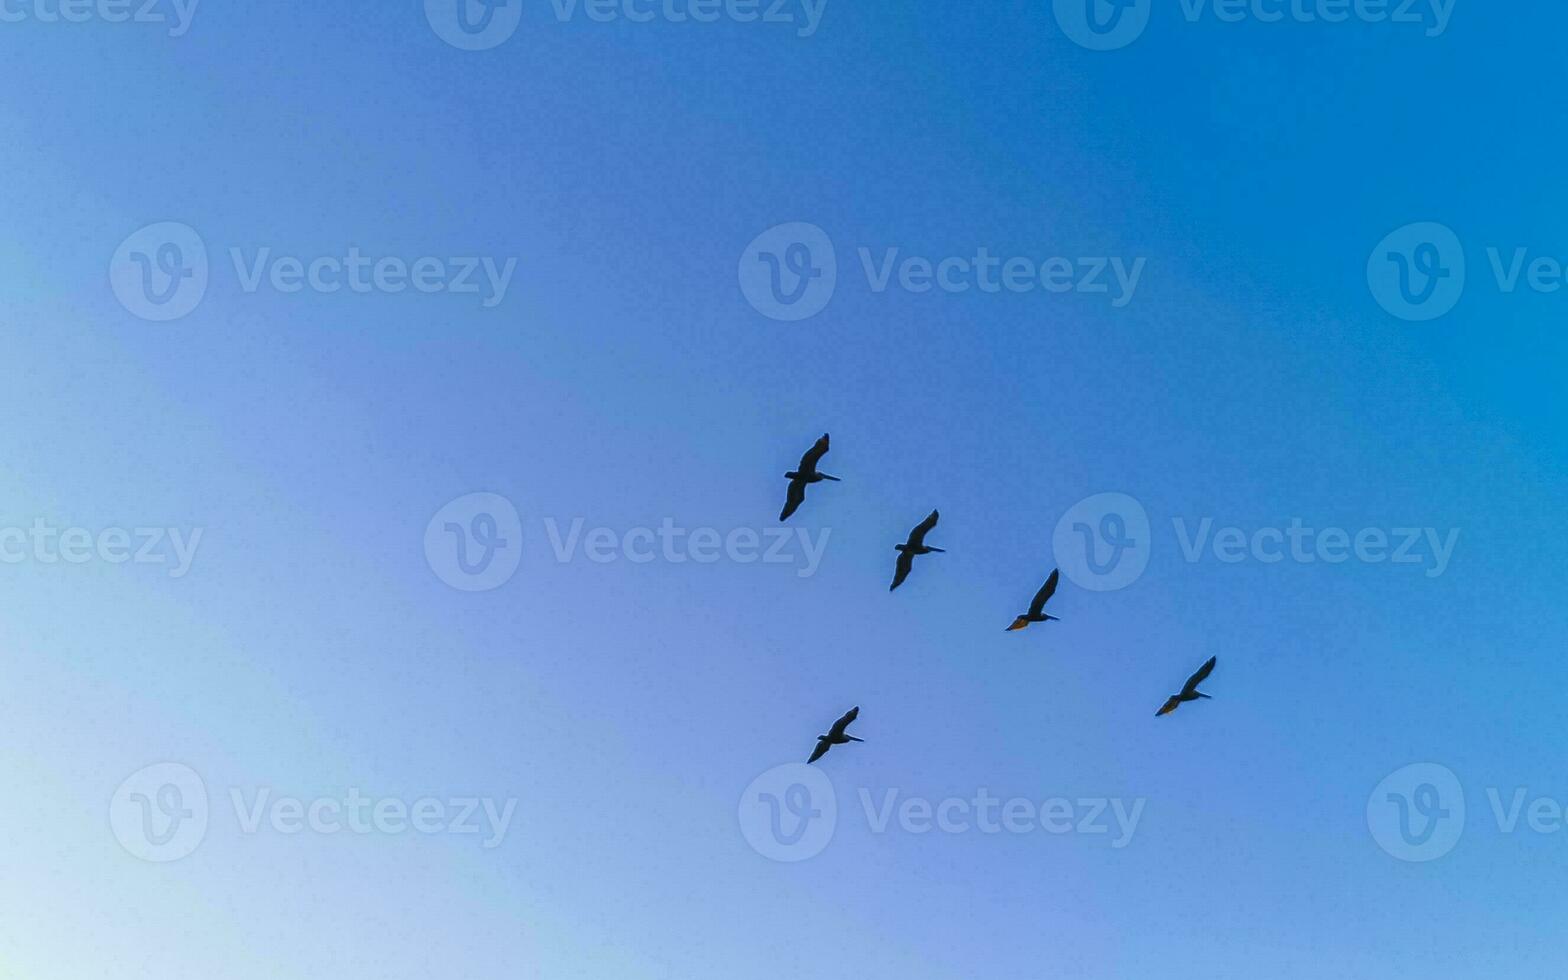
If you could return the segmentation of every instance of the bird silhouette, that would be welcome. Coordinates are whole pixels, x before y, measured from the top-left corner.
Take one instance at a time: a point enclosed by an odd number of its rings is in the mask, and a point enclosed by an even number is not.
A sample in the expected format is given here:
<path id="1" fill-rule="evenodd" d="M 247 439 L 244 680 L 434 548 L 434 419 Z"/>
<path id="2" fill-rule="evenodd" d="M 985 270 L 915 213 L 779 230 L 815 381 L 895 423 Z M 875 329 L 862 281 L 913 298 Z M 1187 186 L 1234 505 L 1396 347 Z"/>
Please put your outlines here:
<path id="1" fill-rule="evenodd" d="M 945 553 L 944 549 L 929 547 L 924 544 L 925 537 L 939 522 L 939 512 L 935 510 L 920 524 L 911 530 L 906 543 L 895 546 L 895 550 L 899 552 L 894 579 L 890 587 L 890 591 L 896 590 L 910 574 L 915 556 L 931 553 Z"/>
<path id="2" fill-rule="evenodd" d="M 1174 711 L 1183 703 L 1195 701 L 1199 699 L 1210 699 L 1209 695 L 1197 691 L 1197 687 L 1210 676 L 1216 665 L 1217 657 L 1212 657 L 1187 680 L 1180 693 L 1171 696 L 1157 713 L 1157 717 L 1166 715 Z"/>
<path id="3" fill-rule="evenodd" d="M 839 718 L 831 728 L 828 734 L 818 736 L 816 745 L 809 759 L 808 764 L 814 763 L 829 751 L 833 745 L 846 744 L 850 742 L 863 742 L 860 738 L 846 734 L 846 727 L 857 718 L 860 708 L 856 706 Z"/>
<path id="4" fill-rule="evenodd" d="M 1058 618 L 1044 613 L 1043 608 L 1056 591 L 1060 577 L 1059 570 L 1054 570 L 1035 596 L 1027 612 L 1018 616 L 1006 631 L 1015 631 L 1027 628 L 1030 624 L 1058 620 Z"/>
<path id="5" fill-rule="evenodd" d="M 802 457 L 798 470 L 788 472 L 784 475 L 790 481 L 787 493 L 787 500 L 779 518 L 781 522 L 787 520 L 797 510 L 804 500 L 807 485 L 825 481 L 840 482 L 839 478 L 818 472 L 817 466 L 821 458 L 829 451 L 830 441 L 828 434 L 824 434 Z"/>

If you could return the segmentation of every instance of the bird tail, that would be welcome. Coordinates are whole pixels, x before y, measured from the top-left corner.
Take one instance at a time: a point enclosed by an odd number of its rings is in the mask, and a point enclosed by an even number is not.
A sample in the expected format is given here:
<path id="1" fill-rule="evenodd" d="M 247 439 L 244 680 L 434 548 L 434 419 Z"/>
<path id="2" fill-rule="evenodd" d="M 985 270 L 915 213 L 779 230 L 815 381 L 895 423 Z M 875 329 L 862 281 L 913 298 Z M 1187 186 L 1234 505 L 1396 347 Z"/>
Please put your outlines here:
<path id="1" fill-rule="evenodd" d="M 1210 695 L 1199 692 L 1197 696 L 1202 699 L 1212 699 Z"/>
<path id="2" fill-rule="evenodd" d="M 849 740 L 853 742 L 863 742 L 864 739 L 855 736 L 851 736 L 846 734 L 845 737 Z"/>
<path id="3" fill-rule="evenodd" d="M 928 547 L 928 551 L 935 553 L 946 553 L 945 549 L 943 549 L 932 547 Z"/>
<path id="4" fill-rule="evenodd" d="M 1060 621 L 1060 618 L 1049 614 L 1042 614 L 1044 617 L 1044 621 Z"/>
<path id="5" fill-rule="evenodd" d="M 819 475 L 822 479 L 834 482 L 843 482 L 837 477 L 819 473 Z"/>

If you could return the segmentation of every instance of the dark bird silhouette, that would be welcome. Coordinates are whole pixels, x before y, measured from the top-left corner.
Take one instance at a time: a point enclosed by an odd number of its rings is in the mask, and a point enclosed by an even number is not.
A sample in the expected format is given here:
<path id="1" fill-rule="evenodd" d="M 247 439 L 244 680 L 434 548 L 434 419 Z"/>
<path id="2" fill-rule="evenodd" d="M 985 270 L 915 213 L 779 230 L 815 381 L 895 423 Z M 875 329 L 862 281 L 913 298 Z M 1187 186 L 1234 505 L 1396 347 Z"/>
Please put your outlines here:
<path id="1" fill-rule="evenodd" d="M 1059 580 L 1059 570 L 1054 570 L 1045 583 L 1035 596 L 1027 612 L 1017 617 L 1007 631 L 1015 631 L 1027 628 L 1030 624 L 1058 620 L 1058 618 L 1044 613 L 1044 607 L 1056 591 Z"/>
<path id="2" fill-rule="evenodd" d="M 835 722 L 828 734 L 818 736 L 816 745 L 809 759 L 808 764 L 814 763 L 829 751 L 833 745 L 846 744 L 850 742 L 862 742 L 863 739 L 849 735 L 845 731 L 848 725 L 857 718 L 860 708 L 856 706 L 846 713 Z"/>
<path id="3" fill-rule="evenodd" d="M 790 481 L 787 493 L 787 500 L 779 518 L 781 522 L 786 520 L 797 510 L 804 500 L 807 485 L 825 481 L 840 482 L 838 477 L 817 472 L 817 466 L 821 458 L 829 451 L 830 441 L 828 434 L 824 434 L 802 457 L 798 470 L 788 472 L 784 475 Z"/>
<path id="4" fill-rule="evenodd" d="M 1187 680 L 1180 693 L 1171 696 L 1157 713 L 1157 717 L 1166 715 L 1174 711 L 1183 703 L 1195 701 L 1199 699 L 1210 699 L 1209 695 L 1197 691 L 1197 687 L 1208 678 L 1214 669 L 1217 661 L 1217 657 L 1211 657 L 1202 667 Z"/>
<path id="5" fill-rule="evenodd" d="M 903 583 L 911 572 L 914 556 L 932 553 L 945 553 L 944 549 L 929 547 L 924 544 L 925 537 L 939 522 L 939 512 L 934 510 L 927 518 L 910 532 L 906 543 L 894 546 L 899 553 L 894 578 L 889 591 L 895 590 Z"/>

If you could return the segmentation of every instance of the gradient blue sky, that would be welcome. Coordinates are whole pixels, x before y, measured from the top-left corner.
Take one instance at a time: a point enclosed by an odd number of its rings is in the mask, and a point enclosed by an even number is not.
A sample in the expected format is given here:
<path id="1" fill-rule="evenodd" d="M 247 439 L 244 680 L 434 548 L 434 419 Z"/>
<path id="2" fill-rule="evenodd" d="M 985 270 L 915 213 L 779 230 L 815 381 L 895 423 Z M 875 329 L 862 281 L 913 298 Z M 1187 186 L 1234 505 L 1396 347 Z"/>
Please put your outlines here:
<path id="1" fill-rule="evenodd" d="M 1453 226 L 1480 277 L 1486 245 L 1565 257 L 1560 3 L 1461 1 L 1443 37 L 1393 25 L 1185 22 L 1170 4 L 1129 49 L 1093 54 L 1068 41 L 1043 0 L 959 4 L 831 3 L 815 37 L 768 25 L 556 22 L 543 0 L 528 0 L 517 37 L 487 53 L 444 45 L 416 3 L 202 4 L 184 38 L 144 24 L 0 24 L 8 84 L 0 102 L 1 525 L 204 527 L 190 574 L 136 565 L 0 564 L 0 755 L 9 778 L 0 818 L 0 972 L 21 977 L 998 977 L 1444 977 L 1562 973 L 1568 837 L 1499 833 L 1477 816 L 1484 786 L 1565 798 L 1564 415 L 1560 404 L 1568 299 L 1473 286 L 1453 314 L 1428 325 L 1396 321 L 1368 295 L 1366 257 L 1391 228 L 1427 219 Z M 816 576 L 768 566 L 555 562 L 539 521 L 773 527 L 787 467 L 825 430 L 842 483 L 812 494 L 800 523 L 833 532 Z M 499 849 L 465 838 L 241 835 L 224 801 L 230 785 L 292 795 L 515 796 L 518 816 Z M 518 257 L 512 291 L 496 310 L 456 296 L 242 293 L 226 257 L 231 246 L 308 256 L 367 253 Z M 1142 255 L 1149 266 L 1129 307 L 1085 296 L 871 293 L 858 274 L 858 245 L 928 255 Z M 876 794 L 1147 797 L 1131 847 L 1085 837 L 873 834 L 853 816 L 860 787 Z M 1169 530 L 1175 517 L 1228 524 L 1461 528 L 1456 558 L 1442 578 L 1397 566 L 1185 563 Z M 740 791 L 857 702 L 866 742 L 824 760 L 848 812 L 824 854 L 794 866 L 760 858 L 736 828 Z M 1147 507 L 1160 541 L 1141 581 L 1108 595 L 1063 585 L 1059 625 L 1003 635 L 1051 562 L 1051 529 L 1074 502 L 1102 490 L 1130 493 Z M 1367 833 L 1366 797 L 1387 773 L 1422 760 L 1452 767 L 1471 796 L 1472 826 L 1454 853 L 1428 865 L 1395 862 Z M 136 320 L 114 298 L 105 269 L 122 238 L 165 219 L 193 225 L 213 253 L 214 281 L 197 312 L 170 325 Z M 757 233 L 788 220 L 820 224 L 839 246 L 841 288 L 826 312 L 797 325 L 764 319 L 740 295 L 736 259 Z M 174 865 L 136 861 L 107 829 L 108 798 L 130 772 L 169 760 L 200 771 L 215 801 L 203 847 Z M 507 494 L 525 521 L 523 568 L 500 590 L 470 595 L 442 585 L 421 553 L 425 521 L 448 500 L 477 490 Z M 891 545 L 935 505 L 946 548 L 890 598 Z M 1214 700 L 1156 723 L 1153 708 L 1212 653 Z"/>

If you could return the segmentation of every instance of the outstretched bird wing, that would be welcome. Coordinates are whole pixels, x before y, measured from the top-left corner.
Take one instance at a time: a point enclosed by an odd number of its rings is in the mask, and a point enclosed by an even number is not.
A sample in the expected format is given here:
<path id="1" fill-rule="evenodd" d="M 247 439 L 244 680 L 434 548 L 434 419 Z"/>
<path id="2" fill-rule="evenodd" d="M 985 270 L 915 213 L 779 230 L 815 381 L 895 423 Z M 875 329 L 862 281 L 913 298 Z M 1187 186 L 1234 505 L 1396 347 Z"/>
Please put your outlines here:
<path id="1" fill-rule="evenodd" d="M 779 518 L 781 522 L 787 520 L 799 507 L 805 499 L 806 485 L 802 480 L 791 480 L 788 485 L 787 500 Z"/>
<path id="2" fill-rule="evenodd" d="M 1176 710 L 1181 702 L 1181 697 L 1172 695 L 1157 713 L 1157 717 L 1166 715 Z"/>
<path id="3" fill-rule="evenodd" d="M 1034 598 L 1029 610 L 1032 615 L 1040 615 L 1046 603 L 1055 594 L 1059 581 L 1059 569 L 1053 571 L 1045 583 Z"/>
<path id="4" fill-rule="evenodd" d="M 836 721 L 830 730 L 829 735 L 836 739 L 843 736 L 846 728 L 858 717 L 859 707 L 857 706 L 846 713 Z"/>
<path id="5" fill-rule="evenodd" d="M 826 754 L 831 746 L 830 741 L 823 739 L 819 739 L 808 761 L 808 765 L 816 761 Z"/>
<path id="6" fill-rule="evenodd" d="M 1183 694 L 1192 694 L 1200 684 L 1209 677 L 1216 665 L 1217 656 L 1211 658 L 1190 677 L 1183 688 Z"/>
<path id="7" fill-rule="evenodd" d="M 803 455 L 798 471 L 803 475 L 808 475 L 814 473 L 821 458 L 829 451 L 830 445 L 829 435 L 825 434 Z"/>
<path id="8" fill-rule="evenodd" d="M 890 587 L 890 591 L 896 590 L 907 578 L 912 568 L 914 557 L 912 551 L 900 551 L 897 559 L 895 576 Z"/>
<path id="9" fill-rule="evenodd" d="M 914 547 L 922 547 L 925 536 L 937 525 L 939 518 L 939 511 L 935 510 L 920 524 L 915 527 L 910 533 L 907 544 Z"/>

